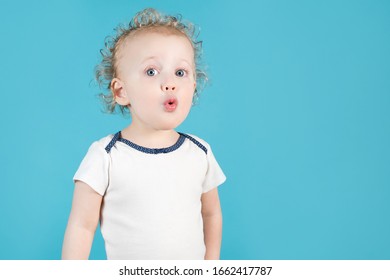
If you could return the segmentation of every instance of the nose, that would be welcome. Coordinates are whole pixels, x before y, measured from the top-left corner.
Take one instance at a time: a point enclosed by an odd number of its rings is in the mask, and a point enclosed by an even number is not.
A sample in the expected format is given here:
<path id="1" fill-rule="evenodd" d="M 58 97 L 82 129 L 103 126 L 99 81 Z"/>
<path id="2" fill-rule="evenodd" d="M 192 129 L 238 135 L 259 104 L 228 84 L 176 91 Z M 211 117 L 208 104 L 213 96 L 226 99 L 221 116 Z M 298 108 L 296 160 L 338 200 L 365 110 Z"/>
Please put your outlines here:
<path id="1" fill-rule="evenodd" d="M 164 83 L 166 84 L 162 84 L 161 87 L 163 92 L 175 92 L 176 86 L 171 83 Z"/>

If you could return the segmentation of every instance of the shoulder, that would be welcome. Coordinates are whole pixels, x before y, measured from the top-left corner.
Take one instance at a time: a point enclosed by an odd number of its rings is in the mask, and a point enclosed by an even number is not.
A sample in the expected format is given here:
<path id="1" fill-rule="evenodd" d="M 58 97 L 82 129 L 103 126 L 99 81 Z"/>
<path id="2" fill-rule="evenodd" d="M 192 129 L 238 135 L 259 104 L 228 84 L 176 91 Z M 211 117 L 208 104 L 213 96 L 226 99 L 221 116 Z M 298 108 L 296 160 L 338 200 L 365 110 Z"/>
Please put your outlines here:
<path id="1" fill-rule="evenodd" d="M 110 151 L 109 150 L 108 148 L 113 141 L 116 135 L 117 134 L 110 134 L 95 141 L 91 144 L 89 149 L 105 151 L 106 152 Z"/>
<path id="2" fill-rule="evenodd" d="M 210 149 L 210 147 L 208 143 L 206 141 L 199 137 L 195 135 L 191 134 L 183 133 L 179 133 L 183 136 L 189 140 L 194 144 L 197 146 L 207 154 Z"/>

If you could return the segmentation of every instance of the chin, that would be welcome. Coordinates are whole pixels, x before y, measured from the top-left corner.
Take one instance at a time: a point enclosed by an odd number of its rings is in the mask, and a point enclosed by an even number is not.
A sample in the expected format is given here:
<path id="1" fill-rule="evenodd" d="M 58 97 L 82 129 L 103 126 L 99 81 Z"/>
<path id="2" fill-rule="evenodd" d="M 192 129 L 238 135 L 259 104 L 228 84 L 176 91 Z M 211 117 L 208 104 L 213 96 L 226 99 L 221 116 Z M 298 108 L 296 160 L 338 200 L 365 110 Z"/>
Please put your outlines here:
<path id="1" fill-rule="evenodd" d="M 176 128 L 184 121 L 171 121 L 173 122 L 168 122 L 160 123 L 158 127 L 159 130 L 171 130 Z"/>
<path id="2" fill-rule="evenodd" d="M 160 130 L 172 130 L 179 126 L 181 124 L 174 125 L 170 125 L 166 124 L 168 125 L 162 125 L 157 128 Z"/>

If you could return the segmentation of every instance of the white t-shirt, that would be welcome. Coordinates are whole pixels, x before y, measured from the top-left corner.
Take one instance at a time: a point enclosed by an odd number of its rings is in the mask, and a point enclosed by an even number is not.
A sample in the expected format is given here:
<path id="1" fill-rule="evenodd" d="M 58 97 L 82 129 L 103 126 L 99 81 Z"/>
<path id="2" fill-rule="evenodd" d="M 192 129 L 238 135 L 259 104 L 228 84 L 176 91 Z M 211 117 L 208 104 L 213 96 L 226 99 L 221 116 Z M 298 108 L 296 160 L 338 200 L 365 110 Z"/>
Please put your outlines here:
<path id="1" fill-rule="evenodd" d="M 104 239 L 107 257 L 109 259 L 204 259 L 205 251 L 201 210 L 201 195 L 222 184 L 227 179 L 214 157 L 209 145 L 203 140 L 191 135 L 181 134 L 177 142 L 171 147 L 159 149 L 144 148 L 122 138 L 120 132 L 110 135 L 95 142 L 91 145 L 73 179 L 83 181 L 103 197 L 100 221 L 102 235 Z"/>

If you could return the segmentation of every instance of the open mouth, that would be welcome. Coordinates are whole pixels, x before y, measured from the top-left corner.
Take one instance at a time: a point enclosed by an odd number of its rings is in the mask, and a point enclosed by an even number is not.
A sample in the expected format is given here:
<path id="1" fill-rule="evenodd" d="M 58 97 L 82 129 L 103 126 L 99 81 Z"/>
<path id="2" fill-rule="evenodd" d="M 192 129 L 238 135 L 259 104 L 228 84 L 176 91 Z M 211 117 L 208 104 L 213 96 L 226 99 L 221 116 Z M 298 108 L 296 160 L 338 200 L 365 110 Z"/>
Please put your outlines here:
<path id="1" fill-rule="evenodd" d="M 177 106 L 178 102 L 177 103 L 177 99 L 173 98 L 169 98 L 171 99 L 167 99 L 164 103 L 164 107 L 166 111 L 171 112 L 175 110 Z"/>

